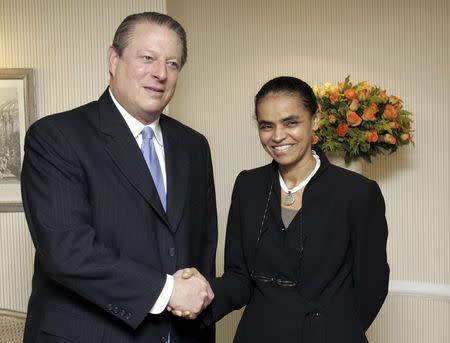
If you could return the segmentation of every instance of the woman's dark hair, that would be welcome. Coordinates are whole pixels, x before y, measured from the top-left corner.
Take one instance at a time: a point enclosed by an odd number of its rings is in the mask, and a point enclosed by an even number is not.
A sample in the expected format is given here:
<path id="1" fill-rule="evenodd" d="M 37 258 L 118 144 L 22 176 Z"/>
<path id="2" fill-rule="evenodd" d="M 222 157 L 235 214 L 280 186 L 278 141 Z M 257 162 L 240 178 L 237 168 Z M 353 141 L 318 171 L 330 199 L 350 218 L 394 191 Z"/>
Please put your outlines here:
<path id="1" fill-rule="evenodd" d="M 113 41 L 112 46 L 121 57 L 123 51 L 129 43 L 132 37 L 136 25 L 140 23 L 153 23 L 161 26 L 165 26 L 175 32 L 178 36 L 182 44 L 181 66 L 185 65 L 187 58 L 187 42 L 186 33 L 183 27 L 175 20 L 171 17 L 167 15 L 155 12 L 144 12 L 127 16 L 122 22 L 117 29 Z"/>
<path id="2" fill-rule="evenodd" d="M 264 84 L 258 92 L 255 97 L 255 114 L 258 119 L 258 106 L 264 97 L 271 93 L 285 93 L 289 95 L 296 96 L 300 99 L 302 103 L 312 117 L 317 110 L 318 106 L 316 98 L 314 93 L 311 87 L 305 82 L 297 78 L 293 77 L 286 76 L 282 76 L 273 79 Z"/>

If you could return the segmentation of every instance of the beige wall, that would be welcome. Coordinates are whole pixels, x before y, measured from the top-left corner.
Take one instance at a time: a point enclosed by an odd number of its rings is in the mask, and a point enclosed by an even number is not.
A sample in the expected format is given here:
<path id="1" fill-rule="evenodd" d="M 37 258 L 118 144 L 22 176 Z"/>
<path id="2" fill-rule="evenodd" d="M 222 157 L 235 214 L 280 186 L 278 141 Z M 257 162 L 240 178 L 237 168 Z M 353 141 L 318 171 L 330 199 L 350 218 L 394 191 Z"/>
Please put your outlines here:
<path id="1" fill-rule="evenodd" d="M 371 165 L 364 165 L 364 174 L 378 181 L 385 197 L 390 231 L 388 250 L 392 273 L 391 294 L 378 319 L 370 330 L 371 341 L 387 343 L 418 342 L 448 343 L 450 339 L 450 229 L 449 135 L 446 122 L 449 107 L 450 61 L 449 25 L 450 6 L 447 0 L 375 1 L 238 0 L 219 1 L 205 0 L 167 0 L 167 11 L 182 22 L 189 35 L 189 57 L 180 79 L 177 92 L 170 106 L 171 115 L 205 133 L 210 142 L 213 154 L 218 200 L 220 235 L 217 264 L 218 270 L 222 270 L 225 223 L 234 178 L 240 170 L 257 166 L 269 161 L 258 142 L 256 127 L 252 119 L 253 97 L 264 81 L 282 74 L 295 75 L 312 84 L 341 81 L 349 74 L 354 81 L 367 80 L 404 99 L 406 108 L 414 113 L 416 147 L 408 147 L 391 156 L 376 159 Z M 240 315 L 235 312 L 220 323 L 218 328 L 219 342 L 230 342 Z"/>
<path id="2" fill-rule="evenodd" d="M 188 31 L 189 49 L 188 63 L 181 74 L 176 96 L 170 108 L 172 115 L 204 133 L 211 143 L 214 161 L 219 213 L 220 237 L 217 265 L 222 270 L 224 229 L 232 185 L 238 171 L 268 162 L 258 142 L 252 116 L 252 98 L 264 81 L 281 74 L 297 75 L 312 84 L 339 81 L 349 74 L 354 81 L 365 80 L 381 86 L 405 100 L 405 107 L 415 113 L 416 147 L 408 147 L 391 156 L 376 159 L 373 164 L 364 166 L 364 174 L 378 181 L 386 198 L 388 221 L 390 225 L 389 252 L 394 287 L 381 315 L 369 332 L 373 342 L 394 343 L 428 342 L 442 343 L 450 341 L 450 198 L 448 134 L 445 120 L 449 108 L 450 60 L 449 25 L 450 6 L 446 0 L 412 1 L 358 1 L 250 0 L 167 0 L 167 12 L 180 20 Z M 0 68 L 35 68 L 37 113 L 42 116 L 96 99 L 107 83 L 106 52 L 115 28 L 123 17 L 132 12 L 147 10 L 165 11 L 165 0 L 40 0 L 0 0 Z M 0 213 L 0 306 L 25 311 L 32 270 L 32 247 L 22 213 Z M 219 343 L 230 342 L 239 316 L 233 313 L 218 325 Z"/>

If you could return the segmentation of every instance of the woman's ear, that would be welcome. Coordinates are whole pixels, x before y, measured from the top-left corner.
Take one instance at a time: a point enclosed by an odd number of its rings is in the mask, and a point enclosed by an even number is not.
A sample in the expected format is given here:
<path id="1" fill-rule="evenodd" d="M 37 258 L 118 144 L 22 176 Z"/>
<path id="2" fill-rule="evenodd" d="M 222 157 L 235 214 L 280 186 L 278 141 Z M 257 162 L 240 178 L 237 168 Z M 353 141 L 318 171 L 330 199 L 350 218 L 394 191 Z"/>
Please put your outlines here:
<path id="1" fill-rule="evenodd" d="M 320 120 L 321 116 L 320 105 L 312 117 L 312 130 L 315 131 L 319 128 Z"/>

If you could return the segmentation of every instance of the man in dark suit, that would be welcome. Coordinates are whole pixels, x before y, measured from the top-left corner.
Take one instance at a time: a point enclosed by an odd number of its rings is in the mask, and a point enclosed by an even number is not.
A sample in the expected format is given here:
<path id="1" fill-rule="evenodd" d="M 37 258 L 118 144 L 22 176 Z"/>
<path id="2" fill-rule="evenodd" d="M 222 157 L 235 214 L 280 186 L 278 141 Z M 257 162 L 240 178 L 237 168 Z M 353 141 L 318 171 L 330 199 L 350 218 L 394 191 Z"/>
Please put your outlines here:
<path id="1" fill-rule="evenodd" d="M 34 124 L 27 133 L 22 174 L 22 194 L 26 217 L 36 250 L 32 292 L 29 303 L 24 342 L 37 342 L 214 342 L 214 329 L 201 329 L 197 320 L 191 321 L 175 317 L 166 311 L 166 307 L 192 313 L 194 317 L 211 302 L 213 295 L 208 283 L 201 277 L 182 279 L 180 268 L 196 266 L 204 276 L 213 277 L 215 273 L 215 257 L 217 238 L 217 222 L 213 176 L 209 146 L 204 136 L 161 113 L 174 93 L 178 74 L 187 59 L 186 33 L 181 25 L 167 15 L 151 12 L 130 15 L 119 26 L 108 54 L 110 78 L 110 86 L 98 100 L 67 112 L 45 117 Z"/>

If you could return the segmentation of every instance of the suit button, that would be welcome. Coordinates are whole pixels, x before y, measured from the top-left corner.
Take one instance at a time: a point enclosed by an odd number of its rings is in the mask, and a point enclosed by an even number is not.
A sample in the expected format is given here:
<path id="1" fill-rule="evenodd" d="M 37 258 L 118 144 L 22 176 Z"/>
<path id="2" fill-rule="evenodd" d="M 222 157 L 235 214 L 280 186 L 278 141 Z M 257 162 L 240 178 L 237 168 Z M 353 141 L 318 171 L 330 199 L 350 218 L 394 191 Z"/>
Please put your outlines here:
<path id="1" fill-rule="evenodd" d="M 107 306 L 107 310 L 112 311 L 113 307 L 112 304 L 108 304 Z"/>
<path id="2" fill-rule="evenodd" d="M 132 316 L 130 312 L 127 312 L 125 315 L 125 319 L 130 320 Z"/>
<path id="3" fill-rule="evenodd" d="M 121 309 L 120 314 L 123 318 L 125 316 L 127 312 L 123 309 Z"/>
<path id="4" fill-rule="evenodd" d="M 171 257 L 175 256 L 176 251 L 175 248 L 171 247 L 168 251 L 169 256 L 171 256 Z"/>
<path id="5" fill-rule="evenodd" d="M 114 314 L 118 314 L 119 313 L 119 309 L 116 305 L 112 310 L 112 311 Z"/>

